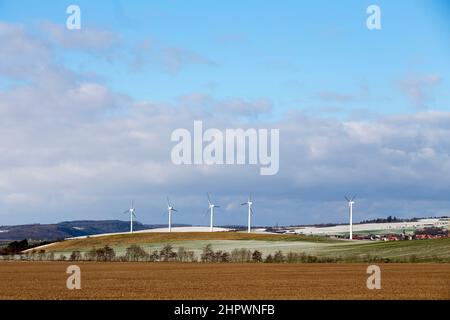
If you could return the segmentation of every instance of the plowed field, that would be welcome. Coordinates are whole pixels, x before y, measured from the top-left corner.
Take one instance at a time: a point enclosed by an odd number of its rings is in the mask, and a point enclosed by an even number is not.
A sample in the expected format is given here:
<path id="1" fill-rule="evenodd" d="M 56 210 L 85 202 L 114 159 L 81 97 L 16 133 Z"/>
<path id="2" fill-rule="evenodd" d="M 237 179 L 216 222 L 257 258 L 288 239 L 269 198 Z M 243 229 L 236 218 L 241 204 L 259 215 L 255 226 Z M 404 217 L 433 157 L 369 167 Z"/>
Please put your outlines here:
<path id="1" fill-rule="evenodd" d="M 1 262 L 0 267 L 0 299 L 7 299 L 450 299 L 450 264 L 380 264 L 381 272 L 381 290 L 369 290 L 366 286 L 367 275 L 366 272 L 367 264 L 229 264 L 167 263 L 76 263 L 81 269 L 81 290 L 67 290 L 66 285 L 67 276 L 66 269 L 71 263 L 59 262 Z"/>

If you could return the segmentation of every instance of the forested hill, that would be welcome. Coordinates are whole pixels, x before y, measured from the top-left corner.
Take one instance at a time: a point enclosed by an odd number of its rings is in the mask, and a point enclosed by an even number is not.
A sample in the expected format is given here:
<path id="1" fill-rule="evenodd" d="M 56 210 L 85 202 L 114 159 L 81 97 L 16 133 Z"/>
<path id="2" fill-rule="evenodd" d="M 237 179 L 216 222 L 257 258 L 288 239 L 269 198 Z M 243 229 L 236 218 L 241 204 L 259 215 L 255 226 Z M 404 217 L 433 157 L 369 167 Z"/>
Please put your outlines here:
<path id="1" fill-rule="evenodd" d="M 19 240 L 26 239 L 40 241 L 57 240 L 72 237 L 107 233 L 124 232 L 129 231 L 130 227 L 129 221 L 112 220 L 94 221 L 67 221 L 54 224 L 32 224 L 26 225 L 0 226 L 0 241 Z M 136 231 L 155 228 L 166 227 L 166 225 L 157 224 L 145 225 L 139 222 L 134 222 L 134 229 Z M 179 226 L 186 226 L 188 225 L 173 224 L 174 227 Z"/>

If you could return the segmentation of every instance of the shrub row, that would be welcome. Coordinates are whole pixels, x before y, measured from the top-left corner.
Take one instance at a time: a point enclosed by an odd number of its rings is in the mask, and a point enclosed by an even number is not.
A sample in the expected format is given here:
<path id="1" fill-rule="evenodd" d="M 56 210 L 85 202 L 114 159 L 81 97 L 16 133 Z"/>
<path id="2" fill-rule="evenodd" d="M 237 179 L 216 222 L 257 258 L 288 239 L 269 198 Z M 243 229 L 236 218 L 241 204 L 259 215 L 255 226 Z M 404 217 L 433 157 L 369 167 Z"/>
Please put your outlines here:
<path id="1" fill-rule="evenodd" d="M 100 248 L 94 248 L 83 254 L 79 251 L 73 251 L 67 258 L 64 254 L 56 258 L 53 252 L 47 253 L 43 250 L 35 251 L 26 254 L 16 255 L 8 255 L 0 256 L 1 260 L 45 261 L 94 261 L 105 262 L 109 261 L 132 262 L 142 261 L 155 262 L 159 261 L 166 262 L 192 262 L 213 263 L 344 263 L 357 262 L 380 263 L 399 263 L 434 262 L 440 263 L 450 262 L 449 259 L 436 257 L 438 256 L 419 259 L 416 255 L 407 256 L 402 258 L 388 258 L 369 255 L 369 254 L 356 256 L 338 257 L 321 257 L 308 254 L 291 252 L 284 254 L 281 250 L 263 257 L 263 254 L 257 250 L 252 251 L 244 248 L 239 249 L 235 249 L 230 252 L 220 250 L 214 251 L 211 244 L 206 245 L 203 249 L 199 260 L 193 251 L 186 250 L 184 247 L 179 247 L 175 252 L 171 244 L 167 244 L 160 250 L 155 250 L 151 252 L 147 252 L 141 247 L 137 245 L 132 245 L 126 249 L 125 255 L 121 256 L 117 256 L 113 248 L 107 246 Z"/>

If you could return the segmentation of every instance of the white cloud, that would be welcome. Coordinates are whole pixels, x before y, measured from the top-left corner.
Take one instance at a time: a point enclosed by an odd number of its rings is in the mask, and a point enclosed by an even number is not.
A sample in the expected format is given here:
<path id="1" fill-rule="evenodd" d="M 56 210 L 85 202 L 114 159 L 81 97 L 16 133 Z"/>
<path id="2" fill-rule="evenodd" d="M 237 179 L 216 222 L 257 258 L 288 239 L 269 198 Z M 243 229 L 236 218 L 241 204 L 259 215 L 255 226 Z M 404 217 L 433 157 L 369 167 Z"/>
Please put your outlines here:
<path id="1" fill-rule="evenodd" d="M 288 113 L 282 120 L 261 122 L 254 116 L 270 113 L 272 105 L 267 99 L 250 100 L 239 98 L 218 99 L 204 94 L 193 94 L 182 97 L 173 105 L 134 100 L 92 80 L 88 81 L 54 62 L 50 50 L 16 26 L 2 24 L 0 28 L 1 38 L 8 47 L 0 53 L 10 66 L 0 61 L 0 73 L 26 80 L 26 64 L 39 65 L 34 56 L 21 53 L 21 48 L 37 48 L 46 65 L 28 81 L 0 92 L 0 137 L 0 212 L 3 220 L 11 223 L 28 222 L 38 216 L 41 222 L 81 218 L 91 219 L 108 217 L 122 219 L 121 212 L 131 198 L 136 199 L 143 222 L 164 223 L 165 196 L 169 194 L 180 210 L 178 222 L 203 223 L 207 191 L 223 204 L 230 215 L 218 215 L 218 223 L 245 223 L 245 208 L 233 204 L 234 199 L 244 199 L 252 191 L 255 202 L 255 223 L 262 224 L 340 221 L 345 220 L 345 205 L 339 201 L 347 193 L 357 193 L 362 202 L 356 214 L 362 219 L 372 215 L 424 215 L 442 211 L 450 190 L 450 112 L 430 111 L 407 115 L 382 117 L 374 120 L 357 120 L 323 119 L 294 112 Z M 280 173 L 272 177 L 260 177 L 258 168 L 251 166 L 174 166 L 170 160 L 170 133 L 177 128 L 192 128 L 193 120 L 202 119 L 206 127 L 220 128 L 261 127 L 280 128 Z M 247 117 L 244 126 L 241 116 Z"/>
<path id="2" fill-rule="evenodd" d="M 120 47 L 122 44 L 122 40 L 120 35 L 111 31 L 97 28 L 87 27 L 83 27 L 80 29 L 74 30 L 70 30 L 65 27 L 65 25 L 56 24 L 49 22 L 41 22 L 40 27 L 41 31 L 46 34 L 50 41 L 66 49 L 75 49 L 90 52 L 97 52 L 95 51 Z"/>
<path id="3" fill-rule="evenodd" d="M 321 91 L 317 93 L 317 96 L 321 99 L 325 101 L 340 102 L 347 102 L 355 100 L 356 98 L 354 95 L 345 93 L 341 93 L 330 91 Z"/>
<path id="4" fill-rule="evenodd" d="M 259 99 L 254 101 L 250 101 L 238 98 L 232 98 L 219 102 L 217 109 L 221 112 L 232 114 L 236 114 L 248 116 L 252 117 L 256 117 L 261 114 L 270 114 L 272 110 L 272 103 L 267 99 Z"/>
<path id="5" fill-rule="evenodd" d="M 134 70 L 139 71 L 148 65 L 152 66 L 156 66 L 168 73 L 173 75 L 178 73 L 188 66 L 193 65 L 216 66 L 216 62 L 192 50 L 178 46 L 168 45 L 154 39 L 148 38 L 136 44 L 133 50 L 133 58 L 134 60 L 132 64 Z"/>
<path id="6" fill-rule="evenodd" d="M 28 78 L 33 75 L 40 72 L 48 67 L 51 59 L 51 52 L 46 45 L 32 38 L 21 26 L 0 22 L 0 41 L 1 45 L 0 56 L 0 75 L 2 74 L 8 77 L 17 78 Z"/>
<path id="7" fill-rule="evenodd" d="M 261 115 L 266 115 L 272 113 L 272 103 L 269 99 L 263 98 L 251 100 L 234 97 L 218 100 L 208 94 L 202 93 L 191 93 L 178 97 L 177 102 L 181 108 L 188 108 L 194 111 L 198 111 L 202 110 L 209 113 L 231 116 L 231 117 L 242 116 L 252 118 L 256 118 Z"/>
<path id="8" fill-rule="evenodd" d="M 345 93 L 327 90 L 317 92 L 315 95 L 320 99 L 325 102 L 330 102 L 345 103 L 363 100 L 368 98 L 369 94 L 369 89 L 367 84 L 363 83 L 359 85 L 359 89 L 357 92 L 349 93 Z"/>
<path id="9" fill-rule="evenodd" d="M 184 67 L 187 65 L 197 64 L 202 65 L 207 65 L 211 66 L 215 64 L 215 63 L 207 58 L 196 53 L 183 48 L 175 47 L 167 47 L 162 50 L 162 59 L 165 67 L 168 72 L 172 73 L 176 73 L 180 71 Z"/>
<path id="10" fill-rule="evenodd" d="M 430 95 L 430 91 L 436 87 L 442 82 L 442 78 L 436 74 L 430 74 L 421 76 L 415 75 L 411 75 L 405 78 L 400 81 L 400 87 L 402 91 L 405 95 L 410 101 L 413 106 L 418 109 L 423 109 L 429 107 L 428 103 L 432 100 Z"/>
<path id="11" fill-rule="evenodd" d="M 42 203 L 39 198 L 35 195 L 26 194 L 22 193 L 10 193 L 12 194 L 8 194 L 4 195 L 2 201 L 7 204 L 10 205 L 14 205 L 12 206 L 19 205 L 26 206 L 31 205 L 42 204 Z"/>

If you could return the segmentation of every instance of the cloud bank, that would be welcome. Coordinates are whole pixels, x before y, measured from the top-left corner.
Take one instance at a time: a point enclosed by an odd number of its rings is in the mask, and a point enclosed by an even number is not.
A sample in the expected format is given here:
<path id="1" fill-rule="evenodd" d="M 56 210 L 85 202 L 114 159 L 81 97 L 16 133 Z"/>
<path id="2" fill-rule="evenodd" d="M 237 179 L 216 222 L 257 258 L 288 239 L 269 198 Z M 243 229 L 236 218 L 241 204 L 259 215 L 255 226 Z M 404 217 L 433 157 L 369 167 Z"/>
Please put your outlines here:
<path id="1" fill-rule="evenodd" d="M 450 112 L 425 110 L 409 115 L 384 116 L 371 120 L 352 120 L 316 117 L 292 109 L 279 118 L 260 117 L 271 114 L 273 103 L 269 98 L 245 99 L 240 97 L 216 98 L 204 93 L 193 93 L 178 97 L 176 102 L 167 104 L 150 101 L 138 101 L 99 82 L 87 79 L 57 62 L 51 45 L 32 36 L 18 25 L 0 23 L 0 75 L 14 82 L 0 91 L 0 224 L 47 222 L 74 219 L 127 219 L 120 214 L 132 198 L 136 200 L 138 220 L 149 223 L 165 223 L 165 198 L 168 194 L 180 212 L 176 222 L 206 224 L 206 192 L 210 192 L 214 198 L 224 209 L 217 217 L 219 224 L 245 224 L 245 210 L 236 204 L 245 200 L 249 192 L 253 193 L 256 224 L 297 224 L 346 220 L 346 208 L 343 195 L 356 193 L 358 197 L 355 212 L 355 220 L 387 215 L 410 216 L 442 215 L 447 213 L 450 176 Z M 175 166 L 169 158 L 173 144 L 170 140 L 171 131 L 178 128 L 192 129 L 194 120 L 202 120 L 206 127 L 222 129 L 231 128 L 280 128 L 280 170 L 277 176 L 259 176 L 259 166 Z M 404 85 L 413 100 L 420 104 L 425 100 L 418 87 L 436 85 L 440 80 L 434 76 L 424 81 L 408 82 Z M 171 69 L 176 70 L 185 62 L 176 52 Z M 78 39 L 88 51 L 93 49 L 94 39 Z M 59 38 L 57 31 L 52 37 Z"/>

